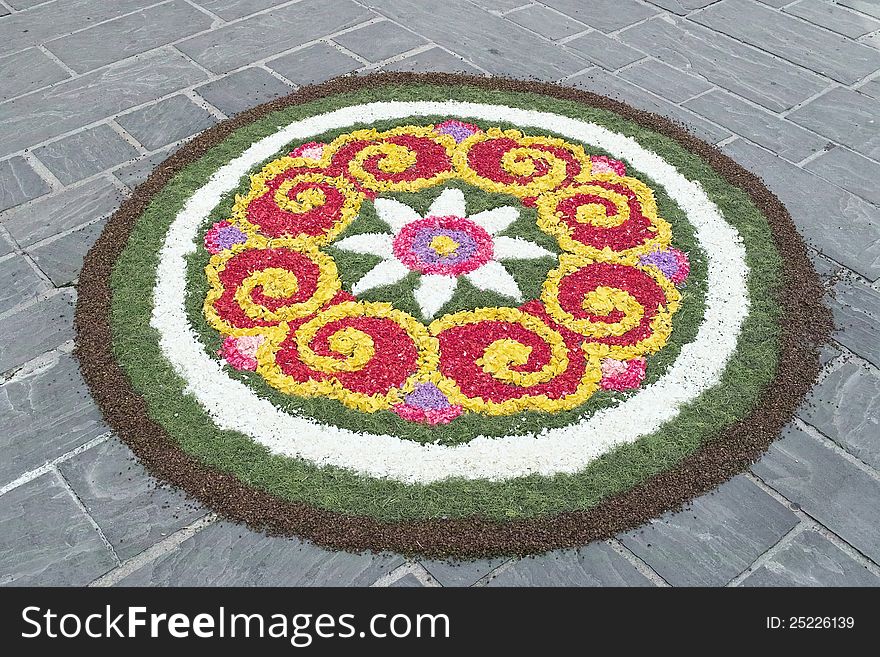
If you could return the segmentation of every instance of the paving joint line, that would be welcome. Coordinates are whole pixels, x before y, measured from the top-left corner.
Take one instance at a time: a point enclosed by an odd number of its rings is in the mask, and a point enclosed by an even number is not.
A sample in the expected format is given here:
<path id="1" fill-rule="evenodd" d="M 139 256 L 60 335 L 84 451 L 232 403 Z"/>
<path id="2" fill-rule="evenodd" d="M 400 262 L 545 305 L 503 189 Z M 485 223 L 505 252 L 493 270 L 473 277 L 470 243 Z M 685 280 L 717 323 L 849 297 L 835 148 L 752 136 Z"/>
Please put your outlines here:
<path id="1" fill-rule="evenodd" d="M 82 500 L 67 480 L 59 468 L 53 465 L 49 468 L 57 476 L 72 498 L 74 502 L 85 516 L 89 523 L 97 533 L 106 548 L 112 556 L 118 567 L 122 562 L 117 553 L 115 548 L 106 536 L 100 526 L 88 510 Z"/>
<path id="2" fill-rule="evenodd" d="M 214 513 L 208 513 L 187 526 L 173 533 L 136 555 L 122 562 L 117 566 L 88 584 L 89 587 L 106 587 L 113 586 L 127 576 L 158 559 L 165 554 L 170 553 L 185 541 L 216 522 L 218 518 Z"/>
<path id="3" fill-rule="evenodd" d="M 81 73 L 76 73 L 71 77 L 27 92 L 0 102 L 1 105 L 20 98 L 43 91 L 96 72 L 120 66 L 125 62 L 166 49 L 171 50 L 187 59 L 191 63 L 215 79 L 254 64 L 249 64 L 235 69 L 226 73 L 216 73 L 206 68 L 178 49 L 177 45 L 194 37 L 207 35 L 222 28 L 210 27 L 198 32 L 186 35 L 180 38 L 128 56 L 122 59 L 116 60 Z M 112 18 L 86 27 L 85 28 L 53 37 L 40 46 L 46 48 L 45 44 L 92 28 L 102 24 L 173 2 L 173 0 L 161 0 L 163 1 Z M 223 27 L 244 21 L 252 17 L 294 4 L 303 0 L 293 0 L 286 3 L 272 6 L 259 12 L 228 22 Z M 4 56 L 20 52 L 25 49 L 4 54 Z M 263 63 L 264 59 L 254 63 Z"/>
<path id="4" fill-rule="evenodd" d="M 669 587 L 672 585 L 655 570 L 644 560 L 633 552 L 617 538 L 613 538 L 605 541 L 613 550 L 627 561 L 641 574 L 658 587 Z"/>
<path id="5" fill-rule="evenodd" d="M 122 138 L 136 149 L 141 156 L 145 155 L 148 151 L 137 139 L 117 122 L 116 117 L 112 117 L 107 120 L 107 125 Z M 111 167 L 112 169 L 116 167 Z"/>
<path id="6" fill-rule="evenodd" d="M 387 65 L 403 61 L 409 58 L 430 50 L 436 46 L 431 43 L 427 43 L 397 54 L 356 70 L 351 73 L 365 73 L 379 69 Z"/>
<path id="7" fill-rule="evenodd" d="M 809 435 L 815 440 L 846 460 L 851 464 L 874 480 L 880 483 L 880 471 L 879 471 L 850 452 L 813 425 L 808 423 L 798 416 L 796 414 L 793 419 L 793 424 Z"/>
<path id="8" fill-rule="evenodd" d="M 40 466 L 32 469 L 20 475 L 15 479 L 0 487 L 0 496 L 1 496 L 49 472 L 58 465 L 88 450 L 109 440 L 113 435 L 112 431 L 108 431 L 102 434 Z"/>
<path id="9" fill-rule="evenodd" d="M 292 87 L 291 92 L 299 87 L 296 84 L 276 71 L 270 68 L 264 63 L 256 66 L 254 68 L 262 70 L 269 74 L 272 77 L 291 87 Z"/>
<path id="10" fill-rule="evenodd" d="M 800 522 L 832 542 L 841 549 L 861 563 L 871 568 L 875 572 L 880 576 L 880 564 L 864 554 L 803 509 L 799 504 L 795 505 L 781 493 L 771 486 L 750 470 L 744 473 L 746 477 L 772 498 L 785 505 L 797 516 Z"/>
<path id="11" fill-rule="evenodd" d="M 228 116 L 193 90 L 182 92 L 182 95 L 190 99 L 195 104 L 201 107 L 207 111 L 220 121 L 225 120 Z"/>
<path id="12" fill-rule="evenodd" d="M 759 556 L 741 572 L 727 582 L 726 587 L 738 587 L 747 577 L 770 561 L 799 535 L 807 530 L 807 524 L 799 519 L 798 523 L 769 548 Z"/>
<path id="13" fill-rule="evenodd" d="M 759 47 L 710 27 L 691 20 L 688 16 L 680 17 L 679 18 L 703 29 L 713 32 L 722 42 L 725 37 L 747 48 L 757 51 L 802 70 L 807 71 L 820 78 L 838 84 L 843 84 L 825 74 L 798 63 L 794 62 L 763 48 Z"/>
<path id="14" fill-rule="evenodd" d="M 53 287 L 29 300 L 22 303 L 1 313 L 0 314 L 0 322 L 14 315 L 40 303 L 61 294 L 65 294 L 71 289 L 66 287 L 58 288 Z"/>
<path id="15" fill-rule="evenodd" d="M 219 29 L 227 24 L 227 21 L 218 15 L 204 7 L 190 0 L 182 0 L 184 2 L 200 12 L 210 17 L 214 22 L 212 25 L 211 29 Z"/>
<path id="16" fill-rule="evenodd" d="M 172 2 L 174 0 L 159 0 L 152 4 L 102 20 L 74 30 L 53 36 L 40 44 L 43 45 L 52 41 L 85 31 L 94 27 L 101 25 L 162 5 Z M 16 14 L 26 15 L 31 11 L 47 5 L 54 0 L 49 1 L 20 10 L 13 12 Z M 30 48 L 36 47 L 35 44 L 4 53 L 4 56 L 19 53 Z"/>
<path id="17" fill-rule="evenodd" d="M 32 149 L 23 153 L 22 156 L 31 167 L 50 187 L 50 191 L 43 195 L 59 192 L 63 190 L 65 186 L 45 165 L 35 154 Z M 36 197 L 34 200 L 41 197 Z"/>
<path id="18" fill-rule="evenodd" d="M 441 587 L 438 581 L 417 561 L 408 561 L 381 576 L 374 582 L 370 586 L 370 588 L 386 588 L 406 575 L 411 574 L 425 587 Z"/>
<path id="19" fill-rule="evenodd" d="M 37 44 L 35 47 L 72 77 L 77 77 L 79 74 L 48 49 L 44 44 Z"/>
<path id="20" fill-rule="evenodd" d="M 471 587 L 485 587 L 490 581 L 524 559 L 521 557 L 511 557 L 481 577 L 471 584 Z"/>
<path id="21" fill-rule="evenodd" d="M 360 55 L 336 42 L 333 37 L 326 37 L 326 43 L 334 48 L 338 51 L 354 59 L 360 63 L 362 67 L 371 65 L 370 61 Z"/>
<path id="22" fill-rule="evenodd" d="M 39 279 L 49 288 L 57 288 L 46 273 L 40 268 L 34 260 L 30 252 L 26 251 L 19 255 L 21 256 L 24 260 L 33 270 Z"/>

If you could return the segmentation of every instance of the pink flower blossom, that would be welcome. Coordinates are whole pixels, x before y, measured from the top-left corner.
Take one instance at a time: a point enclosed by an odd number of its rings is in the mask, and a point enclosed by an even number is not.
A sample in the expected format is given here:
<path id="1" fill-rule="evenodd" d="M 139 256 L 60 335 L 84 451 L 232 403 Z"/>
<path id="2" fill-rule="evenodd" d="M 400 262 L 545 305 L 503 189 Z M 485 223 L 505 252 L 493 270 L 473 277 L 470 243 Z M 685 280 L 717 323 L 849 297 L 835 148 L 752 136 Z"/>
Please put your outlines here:
<path id="1" fill-rule="evenodd" d="M 621 391 L 638 387 L 645 378 L 646 366 L 646 360 L 643 356 L 626 361 L 609 358 L 605 358 L 601 361 L 602 377 L 600 384 L 601 389 Z"/>
<path id="2" fill-rule="evenodd" d="M 317 142 L 310 142 L 301 145 L 289 153 L 290 157 L 297 157 L 317 160 L 321 159 L 326 144 Z"/>
<path id="3" fill-rule="evenodd" d="M 257 368 L 256 351 L 265 339 L 261 336 L 246 336 L 240 337 L 228 336 L 224 341 L 222 346 L 218 353 L 232 367 L 239 370 L 255 371 Z"/>
<path id="4" fill-rule="evenodd" d="M 621 176 L 626 176 L 626 167 L 623 162 L 603 155 L 591 155 L 592 169 L 593 173 L 614 173 Z"/>

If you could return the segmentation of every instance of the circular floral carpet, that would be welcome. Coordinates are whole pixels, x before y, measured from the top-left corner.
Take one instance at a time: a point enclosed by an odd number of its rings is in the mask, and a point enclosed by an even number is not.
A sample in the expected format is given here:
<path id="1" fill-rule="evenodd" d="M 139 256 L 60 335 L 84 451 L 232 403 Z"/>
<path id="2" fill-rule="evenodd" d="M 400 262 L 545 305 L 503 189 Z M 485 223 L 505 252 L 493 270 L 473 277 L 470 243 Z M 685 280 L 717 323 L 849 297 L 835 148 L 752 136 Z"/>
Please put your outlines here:
<path id="1" fill-rule="evenodd" d="M 397 74 L 339 79 L 253 109 L 202 134 L 166 161 L 113 217 L 85 262 L 77 311 L 77 351 L 87 382 L 111 425 L 152 471 L 221 513 L 270 532 L 292 533 L 341 550 L 387 549 L 433 556 L 521 554 L 583 544 L 631 528 L 712 488 L 754 462 L 789 419 L 818 371 L 817 350 L 831 323 L 820 303 L 822 290 L 786 211 L 755 176 L 670 122 L 606 98 L 555 86 L 462 76 Z"/>

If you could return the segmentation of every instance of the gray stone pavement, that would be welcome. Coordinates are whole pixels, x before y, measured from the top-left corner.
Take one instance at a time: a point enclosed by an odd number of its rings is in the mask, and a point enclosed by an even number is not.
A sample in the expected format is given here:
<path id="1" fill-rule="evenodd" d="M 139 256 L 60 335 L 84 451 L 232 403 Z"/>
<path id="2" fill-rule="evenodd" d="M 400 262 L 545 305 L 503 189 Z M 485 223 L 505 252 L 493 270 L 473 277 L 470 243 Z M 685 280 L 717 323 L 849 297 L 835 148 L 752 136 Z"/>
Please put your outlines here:
<path id="1" fill-rule="evenodd" d="M 880 100 L 880 0 L 442 0 L 115 0 L 0 0 L 0 557 L 0 584 L 44 584 L 488 586 L 532 585 L 880 585 Z M 70 356 L 77 271 L 108 215 L 155 166 L 187 138 L 226 116 L 305 84 L 348 73 L 378 70 L 461 71 L 551 80 L 604 93 L 684 123 L 762 177 L 790 209 L 830 290 L 838 329 L 825 354 L 825 373 L 785 434 L 755 467 L 690 506 L 609 541 L 529 559 L 452 563 L 328 552 L 300 541 L 266 537 L 222 520 L 151 478 L 102 422 Z"/>

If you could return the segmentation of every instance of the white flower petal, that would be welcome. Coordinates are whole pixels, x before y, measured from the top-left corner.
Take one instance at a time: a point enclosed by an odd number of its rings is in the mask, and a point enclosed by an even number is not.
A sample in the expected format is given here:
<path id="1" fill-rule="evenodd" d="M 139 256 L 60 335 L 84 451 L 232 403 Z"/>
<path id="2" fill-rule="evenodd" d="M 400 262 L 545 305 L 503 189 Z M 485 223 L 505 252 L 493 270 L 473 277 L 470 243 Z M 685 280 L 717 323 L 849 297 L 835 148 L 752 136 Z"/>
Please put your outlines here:
<path id="1" fill-rule="evenodd" d="M 450 188 L 444 190 L 432 203 L 426 215 L 440 217 L 448 216 L 465 217 L 466 213 L 465 198 L 463 193 L 460 189 L 454 188 Z"/>
<path id="2" fill-rule="evenodd" d="M 513 238 L 502 236 L 498 236 L 493 239 L 493 247 L 494 257 L 496 260 L 517 259 L 533 259 L 545 257 L 551 257 L 556 258 L 555 254 L 530 241 L 519 238 Z"/>
<path id="3" fill-rule="evenodd" d="M 458 282 L 455 276 L 436 275 L 421 275 L 418 286 L 414 289 L 414 297 L 425 319 L 430 319 L 452 298 Z"/>
<path id="4" fill-rule="evenodd" d="M 397 234 L 404 225 L 421 218 L 419 214 L 412 208 L 398 201 L 392 199 L 378 198 L 372 201 L 377 212 L 379 219 L 389 225 L 393 233 Z"/>
<path id="5" fill-rule="evenodd" d="M 501 232 L 517 219 L 520 211 L 516 208 L 508 206 L 504 206 L 494 209 L 481 212 L 469 217 L 469 219 L 483 228 L 491 235 Z"/>
<path id="6" fill-rule="evenodd" d="M 479 289 L 493 291 L 512 298 L 517 301 L 522 301 L 521 293 L 515 280 L 499 261 L 491 260 L 474 271 L 465 275 L 472 284 Z"/>
<path id="7" fill-rule="evenodd" d="M 356 295 L 373 288 L 395 283 L 403 279 L 410 271 L 407 267 L 394 258 L 389 260 L 385 260 L 377 265 L 363 276 L 352 288 L 352 293 Z"/>
<path id="8" fill-rule="evenodd" d="M 384 259 L 389 259 L 393 257 L 392 246 L 393 236 L 386 233 L 363 233 L 353 235 L 333 243 L 332 246 L 347 251 L 363 254 L 370 254 L 382 257 Z"/>

